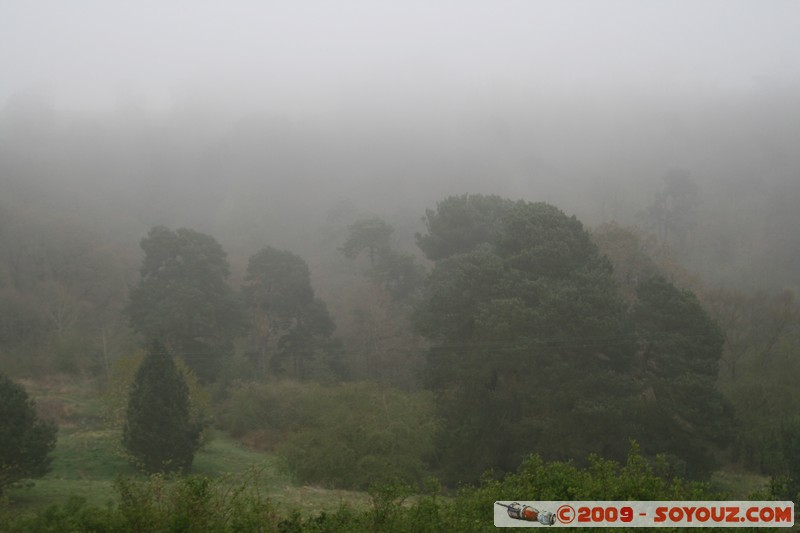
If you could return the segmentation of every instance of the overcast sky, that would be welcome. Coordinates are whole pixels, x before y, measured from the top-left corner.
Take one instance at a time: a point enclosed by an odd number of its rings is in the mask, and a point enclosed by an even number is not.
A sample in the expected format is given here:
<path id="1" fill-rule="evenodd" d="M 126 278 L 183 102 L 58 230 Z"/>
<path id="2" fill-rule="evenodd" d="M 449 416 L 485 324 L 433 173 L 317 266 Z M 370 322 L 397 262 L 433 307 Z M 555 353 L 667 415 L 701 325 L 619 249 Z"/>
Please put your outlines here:
<path id="1" fill-rule="evenodd" d="M 0 106 L 15 92 L 34 89 L 50 95 L 59 108 L 110 108 L 121 98 L 135 99 L 152 108 L 168 108 L 177 100 L 193 98 L 201 102 L 234 102 L 314 112 L 342 105 L 383 106 L 401 102 L 442 104 L 541 94 L 714 94 L 724 91 L 748 91 L 761 82 L 797 84 L 800 74 L 800 2 L 780 0 L 758 1 L 599 1 L 496 1 L 333 0 L 313 2 L 223 1 L 2 0 L 0 14 Z"/>

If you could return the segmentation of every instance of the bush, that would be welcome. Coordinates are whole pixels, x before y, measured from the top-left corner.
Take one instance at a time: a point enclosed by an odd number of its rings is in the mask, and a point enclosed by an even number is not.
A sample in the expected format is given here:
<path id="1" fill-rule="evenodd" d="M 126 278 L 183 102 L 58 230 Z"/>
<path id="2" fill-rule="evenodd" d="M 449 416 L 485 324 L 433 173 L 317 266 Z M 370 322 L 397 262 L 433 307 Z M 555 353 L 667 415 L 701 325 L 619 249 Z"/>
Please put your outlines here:
<path id="1" fill-rule="evenodd" d="M 212 532 L 275 532 L 278 519 L 274 506 L 269 499 L 261 497 L 255 485 L 256 480 L 252 475 L 242 479 L 223 478 L 214 480 L 204 477 L 191 476 L 175 480 L 169 480 L 159 473 L 142 480 L 119 479 L 115 486 L 119 503 L 103 508 L 88 505 L 85 499 L 72 496 L 63 505 L 54 505 L 32 516 L 0 516 L 0 530 L 7 532 L 26 532 L 58 533 L 66 531 L 121 532 L 129 531 L 154 533 L 207 531 Z"/>
<path id="2" fill-rule="evenodd" d="M 536 455 L 529 456 L 522 464 L 516 473 L 510 474 L 499 480 L 486 476 L 479 487 L 466 487 L 461 489 L 452 503 L 442 507 L 439 514 L 444 531 L 496 531 L 493 525 L 492 512 L 494 502 L 511 499 L 540 501 L 561 500 L 580 500 L 584 501 L 601 500 L 639 501 L 652 500 L 712 500 L 727 499 L 724 495 L 713 493 L 706 484 L 694 482 L 690 483 L 668 475 L 665 460 L 660 457 L 653 466 L 641 455 L 638 445 L 633 442 L 625 465 L 597 456 L 590 456 L 587 468 L 579 468 L 571 462 L 554 461 L 546 462 Z"/>
<path id="3" fill-rule="evenodd" d="M 50 452 L 55 448 L 57 428 L 52 422 L 43 421 L 38 418 L 35 405 L 22 386 L 16 383 L 3 374 L 0 374 L 0 493 L 10 484 L 25 478 L 42 476 L 49 471 L 51 461 Z"/>
<path id="4" fill-rule="evenodd" d="M 180 531 L 249 532 L 312 532 L 325 533 L 362 531 L 389 532 L 423 531 L 430 532 L 494 532 L 493 511 L 495 502 L 509 499 L 546 500 L 725 500 L 727 495 L 713 494 L 705 484 L 689 483 L 665 475 L 659 464 L 652 466 L 642 456 L 634 443 L 624 465 L 598 457 L 590 457 L 588 468 L 579 468 L 568 462 L 546 462 L 537 456 L 530 456 L 517 471 L 499 480 L 486 477 L 479 487 L 464 486 L 453 498 L 441 498 L 439 482 L 428 480 L 424 495 L 412 495 L 413 489 L 401 483 L 388 483 L 371 487 L 372 502 L 370 508 L 358 509 L 343 504 L 337 511 L 310 515 L 289 509 L 281 518 L 270 501 L 258 495 L 257 483 L 239 480 L 192 477 L 169 481 L 159 474 L 144 480 L 120 480 L 116 486 L 120 503 L 105 510 L 86 506 L 84 501 L 73 499 L 62 506 L 54 506 L 34 517 L 8 518 L 0 515 L 0 529 L 10 532 L 121 531 L 173 532 Z M 767 499 L 767 495 L 758 495 L 757 499 Z"/>
<path id="5" fill-rule="evenodd" d="M 328 387 L 310 383 L 280 382 L 271 384 L 251 384 L 234 392 L 221 417 L 222 426 L 245 441 L 258 445 L 258 437 L 262 440 L 261 448 L 274 448 L 284 456 L 297 481 L 326 484 L 343 488 L 366 489 L 375 481 L 400 481 L 419 485 L 426 472 L 426 461 L 433 452 L 436 426 L 431 395 L 424 393 L 407 393 L 369 383 L 351 383 Z"/>

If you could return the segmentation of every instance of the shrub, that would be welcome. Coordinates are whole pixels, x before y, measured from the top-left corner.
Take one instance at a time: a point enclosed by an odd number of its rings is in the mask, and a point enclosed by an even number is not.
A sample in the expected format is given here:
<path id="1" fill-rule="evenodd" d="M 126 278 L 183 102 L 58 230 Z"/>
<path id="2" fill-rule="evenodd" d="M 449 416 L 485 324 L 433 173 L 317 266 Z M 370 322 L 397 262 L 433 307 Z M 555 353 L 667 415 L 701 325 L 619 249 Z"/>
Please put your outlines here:
<path id="1" fill-rule="evenodd" d="M 57 428 L 52 422 L 44 421 L 38 418 L 35 405 L 23 387 L 0 373 L 0 494 L 4 487 L 23 478 L 40 477 L 49 471 L 51 460 L 50 453 L 55 447 Z"/>
<path id="2" fill-rule="evenodd" d="M 658 464 L 654 467 L 643 458 L 634 443 L 624 465 L 598 457 L 590 457 L 588 468 L 579 468 L 568 462 L 546 462 L 537 456 L 530 456 L 517 471 L 499 480 L 487 476 L 479 487 L 464 486 L 453 498 L 440 498 L 441 486 L 434 480 L 428 480 L 424 494 L 412 496 L 412 487 L 396 482 L 371 487 L 372 505 L 364 510 L 342 504 L 337 511 L 311 514 L 289 509 L 281 518 L 270 501 L 258 493 L 257 484 L 244 479 L 238 480 L 191 477 L 170 481 L 157 474 L 145 480 L 120 480 L 116 486 L 120 503 L 105 510 L 86 506 L 84 501 L 72 499 L 62 506 L 54 506 L 34 517 L 6 518 L 0 514 L 0 530 L 12 532 L 43 531 L 137 531 L 160 532 L 191 531 L 236 532 L 313 532 L 324 533 L 363 531 L 390 532 L 422 531 L 431 532 L 494 532 L 493 511 L 495 501 L 511 499 L 549 500 L 725 500 L 729 496 L 711 493 L 707 485 L 686 482 L 663 475 Z"/>
<path id="3" fill-rule="evenodd" d="M 399 481 L 418 485 L 426 475 L 426 461 L 433 452 L 436 426 L 431 396 L 426 393 L 407 393 L 369 383 L 351 383 L 328 387 L 309 383 L 280 382 L 269 384 L 250 384 L 234 392 L 221 417 L 222 426 L 245 440 L 252 441 L 253 434 L 269 440 L 263 448 L 273 447 L 283 455 L 298 481 L 326 484 L 345 488 L 366 489 L 375 481 Z"/>
<path id="4" fill-rule="evenodd" d="M 15 516 L 0 514 L 0 530 L 7 532 L 26 532 L 58 533 L 66 531 L 119 532 L 142 532 L 163 533 L 204 531 L 211 532 L 276 532 L 278 519 L 274 506 L 270 500 L 261 496 L 256 487 L 258 471 L 252 471 L 247 478 L 231 479 L 226 477 L 213 480 L 206 477 L 191 476 L 170 481 L 161 474 L 155 474 L 145 479 L 119 479 L 115 486 L 119 503 L 103 508 L 88 505 L 85 499 L 72 496 L 64 504 L 52 506 L 32 516 L 23 514 Z"/>

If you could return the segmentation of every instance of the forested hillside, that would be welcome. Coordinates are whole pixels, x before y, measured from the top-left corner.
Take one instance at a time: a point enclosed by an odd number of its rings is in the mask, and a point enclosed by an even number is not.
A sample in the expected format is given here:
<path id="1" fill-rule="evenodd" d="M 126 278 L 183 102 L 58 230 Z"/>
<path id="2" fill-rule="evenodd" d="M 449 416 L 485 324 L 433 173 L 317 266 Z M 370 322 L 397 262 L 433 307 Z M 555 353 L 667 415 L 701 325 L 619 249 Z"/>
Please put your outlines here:
<path id="1" fill-rule="evenodd" d="M 236 124 L 187 137 L 180 123 L 63 116 L 36 101 L 7 105 L 2 150 L 2 358 L 5 372 L 24 377 L 60 373 L 90 377 L 101 388 L 144 338 L 165 339 L 221 403 L 245 382 L 288 378 L 325 384 L 363 380 L 438 396 L 437 449 L 424 459 L 430 467 L 453 480 L 476 480 L 486 467 L 511 472 L 531 450 L 555 459 L 578 458 L 595 451 L 620 460 L 631 437 L 640 441 L 646 453 L 669 452 L 682 473 L 702 477 L 719 464 L 736 463 L 770 474 L 782 468 L 779 435 L 793 413 L 792 357 L 797 321 L 793 273 L 757 276 L 743 267 L 736 275 L 745 282 L 732 284 L 730 256 L 718 261 L 718 277 L 695 267 L 710 260 L 709 232 L 723 231 L 724 242 L 746 238 L 718 221 L 709 201 L 715 181 L 699 182 L 686 172 L 669 171 L 648 201 L 592 229 L 549 203 L 472 194 L 427 199 L 429 210 L 413 211 L 422 197 L 386 211 L 385 200 L 366 206 L 351 182 L 304 192 L 306 203 L 296 204 L 303 186 L 279 180 L 287 169 L 302 177 L 303 165 L 285 161 L 292 138 L 283 138 L 284 148 L 258 162 L 249 142 L 260 137 Z M 775 268 L 792 248 L 776 245 L 768 252 L 758 250 L 773 240 L 747 239 L 754 245 L 736 248 L 741 265 L 772 256 L 766 267 Z M 317 137 L 312 151 L 326 155 L 339 149 L 335 140 Z M 585 199 L 572 199 L 591 217 L 603 208 Z M 756 217 L 763 204 L 745 204 L 736 217 Z M 776 180 L 770 184 L 784 203 L 792 188 Z M 775 242 L 792 239 L 789 222 L 776 229 Z M 752 412 L 757 404 L 769 406 L 767 417 Z M 632 185 L 627 196 L 647 195 Z M 774 394 L 785 381 L 786 393 Z"/>
<path id="2" fill-rule="evenodd" d="M 780 32 L 734 31 L 723 59 L 698 67 L 709 58 L 711 29 L 638 58 L 640 43 L 661 34 L 663 18 L 678 27 L 697 19 L 659 10 L 659 17 L 629 6 L 613 19 L 588 3 L 581 18 L 617 28 L 598 35 L 554 8 L 467 4 L 460 19 L 439 5 L 428 10 L 411 1 L 393 16 L 371 4 L 363 21 L 348 1 L 322 15 L 282 6 L 262 31 L 257 17 L 188 10 L 207 14 L 187 26 L 238 20 L 248 28 L 228 44 L 240 52 L 197 53 L 215 32 L 195 32 L 203 36 L 173 66 L 202 57 L 209 63 L 186 77 L 171 96 L 148 101 L 133 81 L 121 81 L 111 102 L 90 97 L 107 89 L 87 90 L 81 106 L 46 83 L 12 88 L 0 79 L 0 530 L 197 531 L 200 523 L 221 531 L 491 530 L 491 504 L 504 499 L 800 499 L 800 106 L 795 68 L 798 46 Z M 740 27 L 715 11 L 706 19 L 744 28 L 784 24 L 793 17 L 738 6 Z M 90 55 L 107 28 L 87 18 L 81 57 Z M 6 35 L 35 46 L 0 19 L 0 60 L 9 58 Z M 622 23 L 639 12 L 642 28 Z M 775 75 L 760 75 L 762 65 L 774 65 Z"/>

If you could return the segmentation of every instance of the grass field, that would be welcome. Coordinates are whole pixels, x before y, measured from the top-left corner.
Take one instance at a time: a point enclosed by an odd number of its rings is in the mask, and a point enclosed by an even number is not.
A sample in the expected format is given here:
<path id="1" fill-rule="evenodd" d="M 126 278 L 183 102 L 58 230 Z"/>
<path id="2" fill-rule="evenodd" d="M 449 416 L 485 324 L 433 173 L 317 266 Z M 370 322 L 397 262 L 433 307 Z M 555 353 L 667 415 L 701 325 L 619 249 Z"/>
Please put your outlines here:
<path id="1" fill-rule="evenodd" d="M 70 496 L 84 497 L 90 505 L 102 507 L 116 502 L 115 482 L 120 477 L 144 478 L 125 459 L 120 442 L 120 432 L 104 426 L 102 397 L 88 383 L 80 384 L 64 381 L 53 380 L 46 382 L 23 382 L 24 386 L 35 400 L 42 416 L 54 420 L 59 426 L 58 441 L 53 456 L 52 471 L 42 478 L 21 483 L 7 492 L 13 508 L 21 511 L 41 509 L 51 505 L 65 503 Z M 221 484 L 234 486 L 247 483 L 285 510 L 298 509 L 304 512 L 333 511 L 345 502 L 357 507 L 365 506 L 370 498 L 364 493 L 295 485 L 282 459 L 275 455 L 250 450 L 224 434 L 216 431 L 195 457 L 192 474 L 223 480 Z"/>
<path id="2" fill-rule="evenodd" d="M 7 492 L 11 511 L 15 513 L 38 511 L 54 504 L 63 504 L 72 496 L 84 497 L 89 505 L 103 507 L 117 503 L 116 481 L 121 477 L 146 479 L 128 464 L 120 443 L 120 431 L 104 424 L 103 397 L 88 383 L 52 380 L 48 382 L 23 382 L 29 393 L 36 401 L 42 416 L 56 421 L 60 427 L 56 449 L 53 454 L 52 471 L 43 478 L 22 483 Z M 371 498 L 365 493 L 296 485 L 283 460 L 277 455 L 250 450 L 223 433 L 215 432 L 194 458 L 193 474 L 216 479 L 221 492 L 245 484 L 273 502 L 283 516 L 296 509 L 305 514 L 316 514 L 322 511 L 335 511 L 344 502 L 357 509 L 366 509 Z M 734 498 L 747 500 L 755 491 L 766 487 L 767 477 L 731 471 L 717 471 L 711 479 L 711 487 Z"/>

